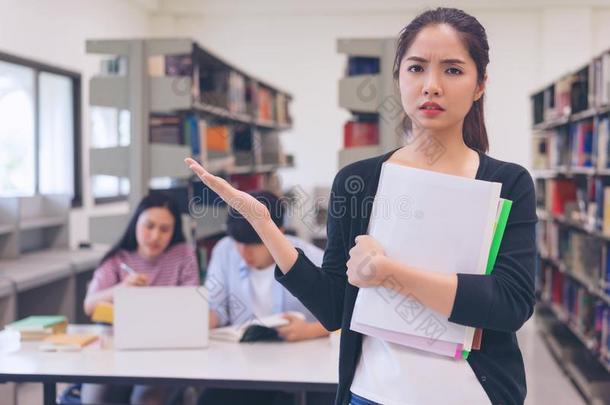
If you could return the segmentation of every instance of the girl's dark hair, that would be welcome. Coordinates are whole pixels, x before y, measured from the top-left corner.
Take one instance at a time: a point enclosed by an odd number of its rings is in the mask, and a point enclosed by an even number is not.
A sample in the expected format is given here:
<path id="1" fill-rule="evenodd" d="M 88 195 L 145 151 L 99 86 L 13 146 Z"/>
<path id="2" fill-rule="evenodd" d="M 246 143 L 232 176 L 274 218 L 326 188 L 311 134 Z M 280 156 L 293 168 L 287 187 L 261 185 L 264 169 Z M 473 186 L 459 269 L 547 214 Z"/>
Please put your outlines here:
<path id="1" fill-rule="evenodd" d="M 167 248 L 185 241 L 182 229 L 182 223 L 179 210 L 174 200 L 166 194 L 160 192 L 156 192 L 150 194 L 142 199 L 138 205 L 131 218 L 124 233 L 117 244 L 114 245 L 102 258 L 101 263 L 113 256 L 120 250 L 133 251 L 137 250 L 136 227 L 139 216 L 146 210 L 150 208 L 160 207 L 168 209 L 174 218 L 174 225 L 172 237 Z"/>
<path id="2" fill-rule="evenodd" d="M 484 80 L 489 59 L 489 48 L 486 33 L 484 28 L 477 19 L 461 10 L 453 8 L 439 8 L 423 12 L 408 24 L 401 32 L 398 40 L 393 73 L 396 80 L 398 79 L 401 61 L 417 35 L 421 30 L 429 25 L 447 24 L 457 31 L 474 62 L 476 66 L 478 84 Z M 484 110 L 483 106 L 484 96 L 474 102 L 470 110 L 465 117 L 463 127 L 463 135 L 465 144 L 472 149 L 484 152 L 488 152 L 489 144 L 484 119 Z M 411 121 L 406 115 L 403 120 L 403 129 L 407 132 L 411 127 Z"/>

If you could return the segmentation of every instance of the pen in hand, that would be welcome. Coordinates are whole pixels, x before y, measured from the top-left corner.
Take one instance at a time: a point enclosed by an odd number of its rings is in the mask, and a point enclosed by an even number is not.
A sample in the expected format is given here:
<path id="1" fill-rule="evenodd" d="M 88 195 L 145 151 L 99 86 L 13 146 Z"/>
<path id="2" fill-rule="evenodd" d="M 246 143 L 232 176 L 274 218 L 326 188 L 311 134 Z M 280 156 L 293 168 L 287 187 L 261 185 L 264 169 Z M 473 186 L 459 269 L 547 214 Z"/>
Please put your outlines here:
<path id="1" fill-rule="evenodd" d="M 123 281 L 124 284 L 130 286 L 143 286 L 148 285 L 148 277 L 145 275 L 136 273 L 130 266 L 123 262 L 121 262 L 119 266 L 121 270 L 125 271 L 128 275 Z"/>
<path id="2" fill-rule="evenodd" d="M 136 274 L 136 272 L 129 266 L 124 262 L 121 262 L 119 267 L 124 271 L 130 274 Z"/>

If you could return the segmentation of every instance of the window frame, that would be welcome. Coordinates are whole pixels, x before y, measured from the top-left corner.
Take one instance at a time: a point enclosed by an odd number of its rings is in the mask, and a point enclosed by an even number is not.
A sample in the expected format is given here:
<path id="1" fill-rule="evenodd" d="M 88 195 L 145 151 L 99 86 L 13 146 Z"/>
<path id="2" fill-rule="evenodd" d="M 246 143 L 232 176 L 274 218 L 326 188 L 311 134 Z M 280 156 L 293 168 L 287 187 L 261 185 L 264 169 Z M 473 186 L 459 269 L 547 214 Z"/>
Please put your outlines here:
<path id="1" fill-rule="evenodd" d="M 30 59 L 10 54 L 0 51 L 0 61 L 17 65 L 32 69 L 34 72 L 34 111 L 35 121 L 34 126 L 35 138 L 34 142 L 35 158 L 35 195 L 40 195 L 40 181 L 39 177 L 40 153 L 40 97 L 39 78 L 41 72 L 59 75 L 69 78 L 72 83 L 73 119 L 73 146 L 74 194 L 71 205 L 74 208 L 83 206 L 82 183 L 82 144 L 81 139 L 82 135 L 81 86 L 81 74 L 76 72 Z"/>

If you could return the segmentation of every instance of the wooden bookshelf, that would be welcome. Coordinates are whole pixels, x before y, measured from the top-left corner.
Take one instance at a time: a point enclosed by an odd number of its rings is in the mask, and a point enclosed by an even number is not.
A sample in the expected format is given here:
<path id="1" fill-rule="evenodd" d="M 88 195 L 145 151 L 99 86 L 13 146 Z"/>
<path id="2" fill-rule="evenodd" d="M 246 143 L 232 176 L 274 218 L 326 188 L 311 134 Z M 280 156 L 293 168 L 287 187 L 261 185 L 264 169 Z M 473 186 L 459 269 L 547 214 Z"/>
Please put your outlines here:
<path id="1" fill-rule="evenodd" d="M 238 174 L 272 176 L 279 169 L 293 166 L 280 157 L 276 162 L 263 161 L 253 144 L 251 162 L 239 162 L 233 148 L 246 127 L 253 141 L 268 138 L 291 128 L 292 124 L 289 108 L 292 96 L 285 91 L 259 79 L 211 52 L 190 38 L 158 38 L 154 39 L 133 39 L 91 40 L 86 43 L 86 52 L 119 61 L 126 69 L 120 73 L 102 71 L 90 80 L 90 105 L 130 111 L 130 145 L 107 148 L 92 148 L 90 152 L 91 175 L 103 175 L 129 179 L 130 187 L 127 210 L 109 215 L 97 215 L 90 218 L 91 241 L 107 243 L 122 230 L 129 213 L 149 191 L 152 179 L 165 178 L 192 185 L 186 189 L 185 200 L 192 200 L 193 183 L 199 181 L 183 163 L 184 157 L 189 156 L 201 162 L 213 173 L 225 177 Z M 180 120 L 179 135 L 181 140 L 162 143 L 153 140 L 151 119 L 165 116 L 176 117 Z M 221 157 L 208 151 L 206 130 L 200 126 L 203 121 L 205 128 L 222 126 L 228 129 L 230 149 Z M 188 238 L 197 238 L 216 233 L 223 228 L 216 222 L 194 217 L 185 229 Z M 191 132 L 186 130 L 187 120 L 191 120 Z"/>
<path id="2" fill-rule="evenodd" d="M 566 74 L 531 94 L 532 115 L 533 175 L 536 184 L 538 225 L 537 234 L 538 253 L 537 292 L 540 299 L 537 311 L 540 316 L 551 319 L 552 327 L 545 321 L 540 329 L 553 352 L 553 340 L 557 334 L 574 336 L 569 353 L 554 353 L 569 377 L 589 401 L 608 397 L 610 393 L 610 363 L 608 357 L 610 350 L 610 268 L 609 264 L 610 228 L 604 224 L 610 214 L 610 201 L 604 201 L 604 190 L 610 186 L 610 155 L 608 125 L 610 117 L 610 50 L 595 57 L 586 65 Z"/>

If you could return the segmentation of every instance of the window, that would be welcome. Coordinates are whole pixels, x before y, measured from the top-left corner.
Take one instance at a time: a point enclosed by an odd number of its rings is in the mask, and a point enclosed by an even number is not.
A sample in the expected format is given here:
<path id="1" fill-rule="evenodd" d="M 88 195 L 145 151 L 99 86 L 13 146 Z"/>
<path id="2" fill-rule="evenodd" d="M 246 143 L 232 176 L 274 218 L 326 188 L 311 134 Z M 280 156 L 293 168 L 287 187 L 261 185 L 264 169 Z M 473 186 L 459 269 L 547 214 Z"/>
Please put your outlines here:
<path id="1" fill-rule="evenodd" d="M 0 196 L 29 196 L 37 194 L 70 194 L 73 198 L 73 206 L 80 206 L 82 202 L 80 166 L 80 75 L 72 72 L 5 54 L 0 53 Z"/>
<path id="2" fill-rule="evenodd" d="M 31 195 L 35 193 L 35 106 L 34 85 L 35 73 L 32 69 L 0 61 L 0 195 Z"/>
<path id="3" fill-rule="evenodd" d="M 131 120 L 131 115 L 129 110 L 120 110 L 115 108 L 95 106 L 90 106 L 91 126 L 91 148 L 107 148 L 121 146 L 129 146 L 130 142 Z M 96 204 L 126 200 L 129 193 L 129 179 L 104 175 L 93 175 L 91 184 L 93 197 Z"/>

